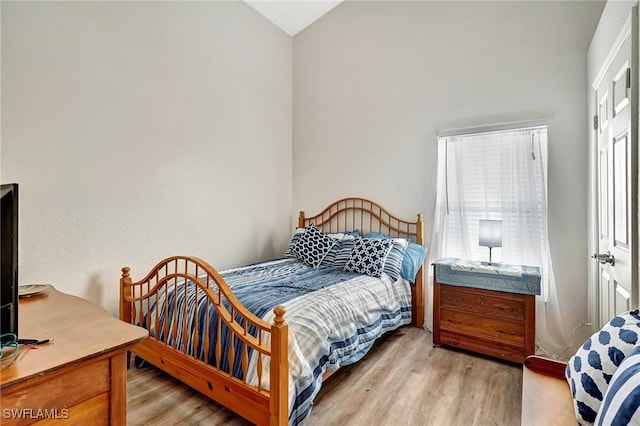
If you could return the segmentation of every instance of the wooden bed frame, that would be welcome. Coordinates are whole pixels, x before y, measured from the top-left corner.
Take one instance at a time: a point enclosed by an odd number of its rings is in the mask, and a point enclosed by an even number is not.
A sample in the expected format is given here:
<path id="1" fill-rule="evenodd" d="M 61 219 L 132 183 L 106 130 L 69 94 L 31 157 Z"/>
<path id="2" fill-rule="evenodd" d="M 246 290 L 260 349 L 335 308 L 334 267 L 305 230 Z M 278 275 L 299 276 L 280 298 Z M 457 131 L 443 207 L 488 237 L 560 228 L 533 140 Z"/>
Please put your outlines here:
<path id="1" fill-rule="evenodd" d="M 205 294 L 218 313 L 217 330 L 224 324 L 243 344 L 239 349 L 234 348 L 233 338 L 227 352 L 230 359 L 234 359 L 237 350 L 242 352 L 240 356 L 244 380 L 238 379 L 230 374 L 189 355 L 187 349 L 192 353 L 204 348 L 205 353 L 209 353 L 210 344 L 214 344 L 216 359 L 220 359 L 222 349 L 219 338 L 215 343 L 210 342 L 206 333 L 199 348 L 197 327 L 188 328 L 186 314 L 173 316 L 172 336 L 175 343 L 177 330 L 191 334 L 193 345 L 183 351 L 151 336 L 132 348 L 132 352 L 257 425 L 288 425 L 288 327 L 285 321 L 285 309 L 281 305 L 274 309 L 275 317 L 272 324 L 263 321 L 244 307 L 218 272 L 205 261 L 190 256 L 176 256 L 162 260 L 141 281 L 133 282 L 128 267 L 123 267 L 120 282 L 120 318 L 125 322 L 159 330 L 158 308 L 153 315 L 145 315 L 154 303 L 167 294 L 162 289 L 177 287 L 188 280 L 196 284 L 196 293 Z M 423 216 L 419 213 L 415 222 L 396 218 L 376 203 L 360 198 L 345 198 L 335 202 L 316 215 L 307 218 L 301 210 L 297 226 L 304 227 L 312 223 L 325 232 L 360 230 L 362 235 L 371 231 L 395 237 L 403 237 L 423 245 Z M 412 324 L 422 328 L 424 320 L 424 275 L 421 267 L 412 290 Z M 257 363 L 258 387 L 246 382 L 248 365 L 248 347 L 262 354 Z M 270 376 L 268 381 L 261 375 L 264 359 L 270 360 Z M 254 326 L 259 333 L 248 333 L 249 325 Z M 197 325 L 198 317 L 189 318 Z M 166 326 L 163 339 L 167 340 Z M 270 335 L 270 339 L 264 339 L 263 335 Z"/>

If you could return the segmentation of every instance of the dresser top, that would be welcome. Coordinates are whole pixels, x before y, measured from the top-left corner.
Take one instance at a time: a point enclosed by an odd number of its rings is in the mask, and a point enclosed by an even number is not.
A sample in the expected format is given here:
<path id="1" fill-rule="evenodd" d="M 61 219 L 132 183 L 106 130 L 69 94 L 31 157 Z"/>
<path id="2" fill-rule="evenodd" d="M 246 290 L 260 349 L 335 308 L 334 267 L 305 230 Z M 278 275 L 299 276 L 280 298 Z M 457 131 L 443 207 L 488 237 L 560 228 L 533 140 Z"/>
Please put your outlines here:
<path id="1" fill-rule="evenodd" d="M 443 258 L 434 262 L 437 282 L 444 284 L 455 285 L 524 294 L 534 294 L 539 295 L 541 291 L 541 276 L 539 267 L 534 266 L 518 265 L 496 264 L 488 265 L 481 262 L 456 258 Z"/>
<path id="2" fill-rule="evenodd" d="M 62 293 L 51 286 L 47 291 L 35 296 L 19 300 L 19 338 L 42 340 L 52 338 L 53 342 L 37 346 L 31 350 L 21 346 L 22 351 L 12 366 L 0 369 L 0 388 L 25 380 L 36 375 L 55 370 L 71 363 L 120 350 L 144 339 L 148 334 L 147 330 L 122 322 L 100 307 L 84 299 Z"/>

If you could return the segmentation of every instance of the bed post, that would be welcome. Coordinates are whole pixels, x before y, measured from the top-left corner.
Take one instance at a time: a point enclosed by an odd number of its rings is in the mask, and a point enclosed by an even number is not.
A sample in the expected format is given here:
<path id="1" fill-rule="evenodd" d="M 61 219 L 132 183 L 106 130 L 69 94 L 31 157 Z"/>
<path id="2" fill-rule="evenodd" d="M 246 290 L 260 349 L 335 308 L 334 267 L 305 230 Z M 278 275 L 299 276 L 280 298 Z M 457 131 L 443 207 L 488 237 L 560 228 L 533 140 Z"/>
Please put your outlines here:
<path id="1" fill-rule="evenodd" d="M 424 328 L 424 322 L 424 263 L 420 268 L 416 277 L 413 304 L 414 308 L 412 313 L 413 317 L 414 325 L 419 328 Z M 423 214 L 417 214 L 416 231 L 416 242 L 421 245 L 424 245 L 424 229 Z"/>
<path id="2" fill-rule="evenodd" d="M 122 271 L 120 282 L 120 319 L 125 322 L 132 323 L 131 312 L 131 302 L 127 302 L 125 298 L 131 298 L 132 291 L 131 288 L 130 267 L 124 267 L 120 270 Z"/>
<path id="3" fill-rule="evenodd" d="M 299 214 L 298 223 L 298 227 L 303 228 L 307 227 L 306 226 L 305 223 L 305 215 L 304 211 L 300 211 Z"/>
<path id="4" fill-rule="evenodd" d="M 119 311 L 121 320 L 127 323 L 133 324 L 132 317 L 132 311 L 131 306 L 132 302 L 125 301 L 126 298 L 130 299 L 132 294 L 130 271 L 130 267 L 124 267 L 121 269 L 120 290 L 120 294 Z M 127 350 L 126 357 L 126 368 L 129 369 L 131 358 L 131 352 Z"/>
<path id="5" fill-rule="evenodd" d="M 278 306 L 274 308 L 275 318 L 271 330 L 271 353 L 270 376 L 270 426 L 284 426 L 288 424 L 289 390 L 288 377 L 288 326 L 284 320 L 285 308 L 282 306 Z M 303 217 L 302 211 L 300 216 Z"/>

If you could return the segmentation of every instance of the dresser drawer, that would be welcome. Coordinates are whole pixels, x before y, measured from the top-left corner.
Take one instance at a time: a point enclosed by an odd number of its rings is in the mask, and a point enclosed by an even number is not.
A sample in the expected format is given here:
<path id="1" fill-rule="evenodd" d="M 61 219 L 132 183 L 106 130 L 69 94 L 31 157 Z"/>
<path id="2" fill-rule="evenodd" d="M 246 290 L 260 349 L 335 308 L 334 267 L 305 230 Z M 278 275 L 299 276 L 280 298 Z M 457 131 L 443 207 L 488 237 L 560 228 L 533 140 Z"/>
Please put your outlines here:
<path id="1" fill-rule="evenodd" d="M 2 407 L 10 407 L 23 415 L 2 420 L 4 424 L 26 425 L 38 420 L 38 409 L 47 410 L 61 416 L 63 409 L 69 409 L 78 404 L 109 391 L 110 387 L 110 371 L 109 358 L 95 361 L 84 362 L 74 366 L 70 366 L 57 372 L 53 372 L 14 387 L 10 387 L 2 392 Z"/>
<path id="2" fill-rule="evenodd" d="M 525 309 L 524 296 L 515 294 L 504 293 L 493 291 L 452 286 L 440 284 L 441 292 L 440 306 L 444 308 L 451 308 L 479 314 L 511 319 L 519 321 L 523 321 L 525 317 Z"/>
<path id="3" fill-rule="evenodd" d="M 466 333 L 462 331 L 443 329 L 440 336 L 442 344 L 472 351 L 519 363 L 523 363 L 526 356 L 525 348 L 520 344 L 500 339 L 496 339 L 486 336 Z"/>
<path id="4" fill-rule="evenodd" d="M 477 335 L 482 335 L 521 344 L 524 340 L 525 329 L 523 322 L 514 322 L 502 320 L 498 318 L 442 308 L 441 307 L 440 314 L 441 330 L 454 329 L 460 332 L 464 332 Z"/>

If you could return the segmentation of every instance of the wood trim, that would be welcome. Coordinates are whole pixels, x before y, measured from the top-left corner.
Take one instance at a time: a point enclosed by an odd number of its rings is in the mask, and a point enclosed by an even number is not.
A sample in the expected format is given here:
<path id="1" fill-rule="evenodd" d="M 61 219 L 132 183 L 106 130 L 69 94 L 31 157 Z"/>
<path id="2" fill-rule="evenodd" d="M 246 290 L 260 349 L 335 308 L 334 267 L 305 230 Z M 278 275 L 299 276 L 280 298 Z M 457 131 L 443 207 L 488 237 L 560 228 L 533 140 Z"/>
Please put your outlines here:
<path id="1" fill-rule="evenodd" d="M 535 335 L 536 313 L 535 304 L 536 306 L 536 300 L 534 295 L 528 295 L 524 297 L 525 309 L 525 316 L 526 320 L 524 323 L 525 327 L 524 346 L 524 352 L 525 356 L 532 354 L 535 354 Z"/>
<path id="2" fill-rule="evenodd" d="M 440 285 L 435 278 L 435 265 L 433 265 L 434 271 L 434 280 L 433 307 L 434 305 L 433 314 L 433 341 L 434 345 L 439 345 L 443 342 L 441 340 L 440 329 L 440 311 L 439 307 L 441 303 L 440 300 L 440 292 L 441 294 Z"/>
<path id="3" fill-rule="evenodd" d="M 270 368 L 270 426 L 284 426 L 288 424 L 288 404 L 289 406 L 288 394 L 289 389 L 288 382 L 288 327 L 284 319 L 285 308 L 281 306 L 274 309 L 275 316 L 274 323 L 271 335 L 271 348 L 272 360 Z"/>
<path id="4" fill-rule="evenodd" d="M 524 363 L 525 367 L 537 372 L 544 373 L 554 377 L 563 378 L 564 380 L 567 363 L 560 361 L 535 355 L 531 355 L 526 358 Z"/>
<path id="5" fill-rule="evenodd" d="M 126 366 L 127 356 L 125 352 L 121 352 L 110 357 L 110 377 L 111 381 L 110 386 L 110 424 L 126 424 L 126 406 L 127 402 L 126 387 L 127 378 L 126 373 Z"/>
<path id="6" fill-rule="evenodd" d="M 267 425 L 269 421 L 269 411 L 270 397 L 267 391 L 260 391 L 256 388 L 249 386 L 219 370 L 214 367 L 176 350 L 154 338 L 150 337 L 134 347 L 132 352 L 199 392 L 216 401 L 255 424 L 260 425 Z"/>

